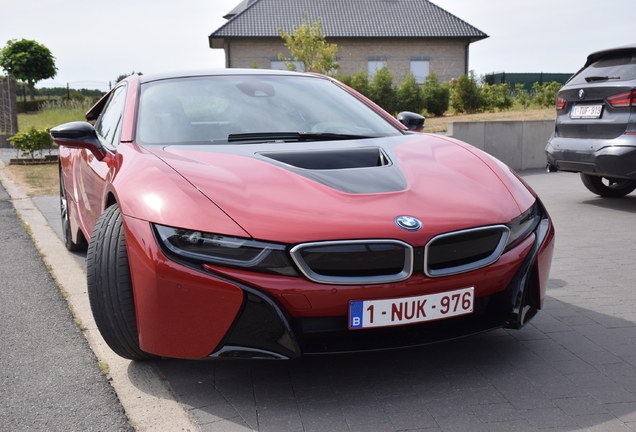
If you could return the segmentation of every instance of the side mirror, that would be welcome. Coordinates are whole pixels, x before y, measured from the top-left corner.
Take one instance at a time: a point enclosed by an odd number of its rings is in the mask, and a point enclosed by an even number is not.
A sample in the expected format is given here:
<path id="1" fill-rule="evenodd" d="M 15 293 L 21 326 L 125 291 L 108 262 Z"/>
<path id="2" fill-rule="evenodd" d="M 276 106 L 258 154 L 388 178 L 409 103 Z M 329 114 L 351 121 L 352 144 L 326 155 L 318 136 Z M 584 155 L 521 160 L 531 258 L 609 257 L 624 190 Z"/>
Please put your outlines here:
<path id="1" fill-rule="evenodd" d="M 57 145 L 73 148 L 87 149 L 93 153 L 98 160 L 102 160 L 106 154 L 104 147 L 102 146 L 92 125 L 86 122 L 77 121 L 60 125 L 55 127 L 50 130 L 50 135 Z"/>
<path id="2" fill-rule="evenodd" d="M 409 131 L 420 132 L 424 129 L 425 117 L 418 114 L 411 112 L 405 111 L 399 113 L 397 117 L 398 121 L 400 121 L 403 125 L 407 127 Z"/>

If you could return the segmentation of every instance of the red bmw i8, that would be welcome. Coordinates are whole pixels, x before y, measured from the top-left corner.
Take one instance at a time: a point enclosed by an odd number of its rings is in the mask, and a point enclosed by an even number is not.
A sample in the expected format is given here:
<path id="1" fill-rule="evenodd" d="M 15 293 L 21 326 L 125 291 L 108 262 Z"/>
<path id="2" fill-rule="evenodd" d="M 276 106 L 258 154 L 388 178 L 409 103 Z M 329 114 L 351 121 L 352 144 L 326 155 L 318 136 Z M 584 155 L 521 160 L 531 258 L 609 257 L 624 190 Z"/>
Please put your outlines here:
<path id="1" fill-rule="evenodd" d="M 122 357 L 139 360 L 159 357 L 296 359 L 303 355 L 398 348 L 451 339 L 503 327 L 520 329 L 542 308 L 552 256 L 555 229 L 538 196 L 507 166 L 470 145 L 442 136 L 413 132 L 423 126 L 423 117 L 403 112 L 398 121 L 356 92 L 329 77 L 291 72 L 228 69 L 214 71 L 154 76 L 131 76 L 119 83 L 86 114 L 87 122 L 71 122 L 50 130 L 59 148 L 61 210 L 66 247 L 73 250 L 87 246 L 88 295 L 97 325 L 107 344 Z"/>

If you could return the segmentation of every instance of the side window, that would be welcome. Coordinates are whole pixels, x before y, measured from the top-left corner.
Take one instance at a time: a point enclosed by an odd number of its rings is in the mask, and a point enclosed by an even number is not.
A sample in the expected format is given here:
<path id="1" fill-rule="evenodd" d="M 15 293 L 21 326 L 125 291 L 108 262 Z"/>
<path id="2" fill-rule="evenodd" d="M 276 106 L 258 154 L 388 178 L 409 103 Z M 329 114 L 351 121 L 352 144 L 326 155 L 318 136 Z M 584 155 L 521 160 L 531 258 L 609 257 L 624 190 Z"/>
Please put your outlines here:
<path id="1" fill-rule="evenodd" d="M 108 147 L 115 148 L 117 147 L 120 133 L 126 95 L 126 86 L 121 86 L 114 91 L 95 126 L 96 131 L 98 135 L 105 143 Z"/>

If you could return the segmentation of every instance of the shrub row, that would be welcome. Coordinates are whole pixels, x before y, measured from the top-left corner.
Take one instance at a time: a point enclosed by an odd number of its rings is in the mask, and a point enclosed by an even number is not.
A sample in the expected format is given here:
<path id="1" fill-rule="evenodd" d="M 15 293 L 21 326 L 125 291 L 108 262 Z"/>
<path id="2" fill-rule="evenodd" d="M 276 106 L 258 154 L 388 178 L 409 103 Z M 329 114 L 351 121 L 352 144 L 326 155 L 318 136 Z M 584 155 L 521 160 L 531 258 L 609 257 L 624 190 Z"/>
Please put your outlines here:
<path id="1" fill-rule="evenodd" d="M 441 116 L 451 108 L 457 113 L 476 113 L 480 112 L 511 109 L 516 101 L 525 109 L 534 104 L 540 107 L 552 107 L 561 84 L 554 82 L 541 84 L 535 83 L 531 91 L 526 90 L 523 85 L 517 84 L 514 90 L 506 83 L 494 85 L 480 82 L 472 71 L 467 75 L 463 75 L 446 83 L 439 83 L 437 75 L 433 72 L 429 74 L 423 85 L 419 85 L 414 75 L 410 72 L 398 86 L 393 85 L 393 76 L 386 66 L 376 71 L 371 80 L 364 70 L 352 75 L 340 73 L 334 77 L 367 97 L 390 113 L 395 114 L 402 111 L 409 111 L 434 116 Z"/>
<path id="2" fill-rule="evenodd" d="M 18 113 L 36 112 L 40 110 L 42 105 L 48 101 L 44 100 L 37 100 L 31 101 L 17 100 L 17 109 Z"/>

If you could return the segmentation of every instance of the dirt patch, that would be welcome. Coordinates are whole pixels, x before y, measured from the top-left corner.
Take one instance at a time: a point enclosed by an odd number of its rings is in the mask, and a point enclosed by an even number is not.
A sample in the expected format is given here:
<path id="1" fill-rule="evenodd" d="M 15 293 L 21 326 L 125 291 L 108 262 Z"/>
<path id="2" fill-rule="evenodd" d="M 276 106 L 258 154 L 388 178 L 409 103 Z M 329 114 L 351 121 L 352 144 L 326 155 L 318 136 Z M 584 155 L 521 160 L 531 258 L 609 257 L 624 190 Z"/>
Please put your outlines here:
<path id="1" fill-rule="evenodd" d="M 30 196 L 49 195 L 55 195 L 59 194 L 59 180 L 58 167 L 57 163 L 49 163 L 44 164 L 22 165 L 5 165 L 4 170 L 9 179 L 21 187 L 26 194 Z"/>

